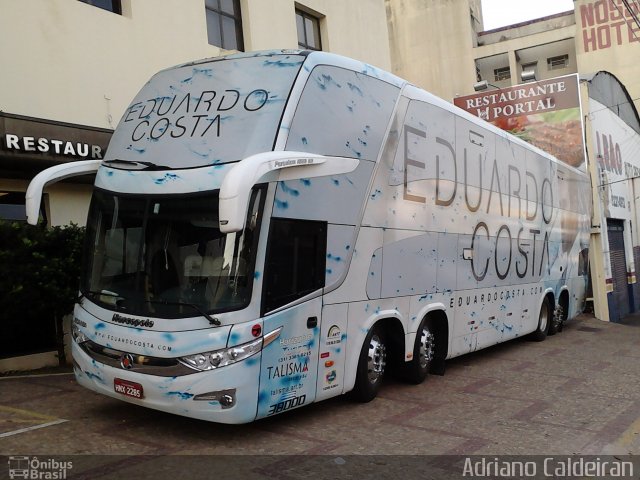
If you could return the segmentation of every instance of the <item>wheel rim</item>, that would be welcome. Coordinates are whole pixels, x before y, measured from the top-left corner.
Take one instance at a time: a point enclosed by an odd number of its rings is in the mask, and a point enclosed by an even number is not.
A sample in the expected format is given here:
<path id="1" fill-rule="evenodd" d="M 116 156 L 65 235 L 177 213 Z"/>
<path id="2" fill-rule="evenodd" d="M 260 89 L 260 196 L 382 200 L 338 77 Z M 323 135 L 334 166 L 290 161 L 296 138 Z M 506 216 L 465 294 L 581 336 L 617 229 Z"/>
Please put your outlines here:
<path id="1" fill-rule="evenodd" d="M 369 342 L 368 359 L 368 378 L 371 384 L 375 384 L 383 376 L 386 364 L 386 348 L 380 337 L 376 334 L 374 334 Z"/>
<path id="2" fill-rule="evenodd" d="M 433 360 L 435 352 L 435 336 L 431 333 L 427 327 L 424 327 L 421 332 L 420 340 L 419 355 L 419 364 L 422 369 L 428 368 L 429 363 Z"/>
<path id="3" fill-rule="evenodd" d="M 547 328 L 548 320 L 548 310 L 546 302 L 544 302 L 540 312 L 539 321 L 539 330 L 543 332 L 545 332 Z"/>

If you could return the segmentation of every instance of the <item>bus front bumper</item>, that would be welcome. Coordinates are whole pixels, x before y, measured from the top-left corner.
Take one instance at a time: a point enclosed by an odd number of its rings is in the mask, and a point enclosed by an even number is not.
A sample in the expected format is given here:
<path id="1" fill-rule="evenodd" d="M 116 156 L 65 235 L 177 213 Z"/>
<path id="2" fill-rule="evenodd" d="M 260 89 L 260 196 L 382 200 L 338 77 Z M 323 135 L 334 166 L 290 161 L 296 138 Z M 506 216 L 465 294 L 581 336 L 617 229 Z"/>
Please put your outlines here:
<path id="1" fill-rule="evenodd" d="M 261 352 L 238 363 L 209 371 L 177 376 L 159 376 L 139 373 L 101 363 L 92 358 L 74 341 L 72 347 L 75 375 L 79 384 L 93 391 L 134 404 L 188 417 L 220 423 L 239 424 L 253 421 L 256 417 L 258 398 Z"/>

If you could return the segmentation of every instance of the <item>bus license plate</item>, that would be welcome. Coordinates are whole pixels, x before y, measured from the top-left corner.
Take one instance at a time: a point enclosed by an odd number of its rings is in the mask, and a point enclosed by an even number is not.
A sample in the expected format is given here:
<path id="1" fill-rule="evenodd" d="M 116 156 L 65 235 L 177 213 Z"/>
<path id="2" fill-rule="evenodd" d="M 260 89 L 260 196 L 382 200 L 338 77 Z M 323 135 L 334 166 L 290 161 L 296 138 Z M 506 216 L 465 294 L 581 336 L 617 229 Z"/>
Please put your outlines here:
<path id="1" fill-rule="evenodd" d="M 114 388 L 115 392 L 123 395 L 135 398 L 140 399 L 144 398 L 143 393 L 143 388 L 140 384 L 118 378 L 114 378 Z"/>

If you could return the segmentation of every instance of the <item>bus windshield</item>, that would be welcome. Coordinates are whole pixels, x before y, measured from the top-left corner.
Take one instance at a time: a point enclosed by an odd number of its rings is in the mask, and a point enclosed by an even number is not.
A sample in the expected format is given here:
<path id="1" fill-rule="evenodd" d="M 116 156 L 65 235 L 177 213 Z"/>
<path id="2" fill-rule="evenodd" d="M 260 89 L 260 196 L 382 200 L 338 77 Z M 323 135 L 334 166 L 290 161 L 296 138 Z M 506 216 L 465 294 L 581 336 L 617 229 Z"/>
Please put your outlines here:
<path id="1" fill-rule="evenodd" d="M 245 230 L 236 233 L 222 234 L 218 227 L 218 191 L 201 194 L 173 196 L 125 195 L 99 190 L 95 190 L 90 208 L 85 249 L 85 269 L 81 284 L 81 293 L 104 308 L 135 315 L 169 318 L 193 317 L 201 315 L 241 309 L 249 304 L 251 297 L 255 253 L 258 237 L 264 188 L 255 188 L 251 196 Z"/>

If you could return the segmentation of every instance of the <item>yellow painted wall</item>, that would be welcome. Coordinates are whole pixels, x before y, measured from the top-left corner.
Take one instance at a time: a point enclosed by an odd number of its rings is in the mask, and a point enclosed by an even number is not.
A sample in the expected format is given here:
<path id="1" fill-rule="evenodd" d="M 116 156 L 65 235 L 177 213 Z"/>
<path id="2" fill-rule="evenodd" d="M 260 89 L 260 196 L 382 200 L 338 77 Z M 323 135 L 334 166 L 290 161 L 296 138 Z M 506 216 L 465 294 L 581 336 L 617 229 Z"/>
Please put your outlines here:
<path id="1" fill-rule="evenodd" d="M 321 18 L 322 50 L 358 59 L 386 70 L 391 70 L 391 61 L 384 0 L 353 0 L 347 1 L 325 0 L 309 0 L 298 2 L 291 0 L 242 0 L 246 50 L 278 49 L 283 48 L 297 48 L 297 34 L 295 20 L 296 5 Z"/>
<path id="2" fill-rule="evenodd" d="M 3 0 L 0 22 L 0 63 L 3 67 L 0 77 L 0 109 L 12 113 L 113 129 L 127 105 L 144 83 L 158 70 L 192 60 L 216 56 L 227 52 L 208 44 L 204 0 L 122 0 L 123 14 L 118 15 L 78 1 L 66 0 Z M 304 5 L 322 14 L 323 49 L 356 58 L 386 69 L 390 69 L 390 62 L 384 0 L 359 0 L 355 2 L 337 2 L 333 0 L 308 0 Z M 278 48 L 298 48 L 295 20 L 295 2 L 291 0 L 242 0 L 245 41 L 245 51 Z"/>
<path id="3" fill-rule="evenodd" d="M 456 94 L 468 93 L 469 88 L 475 81 L 475 69 L 472 53 L 475 36 L 472 26 L 472 10 L 475 18 L 481 17 L 479 2 L 466 0 L 432 0 L 428 1 L 408 0 L 384 0 L 387 7 L 393 73 L 451 102 Z"/>

